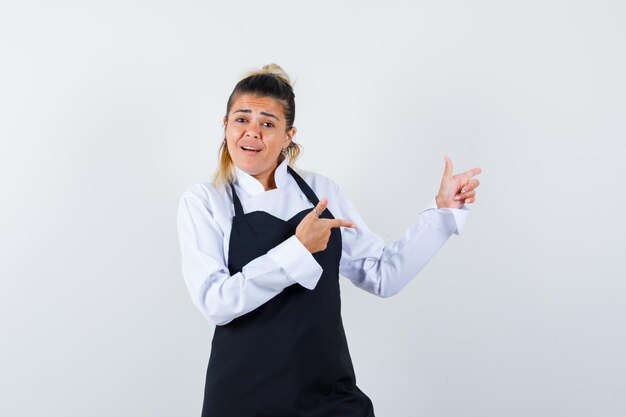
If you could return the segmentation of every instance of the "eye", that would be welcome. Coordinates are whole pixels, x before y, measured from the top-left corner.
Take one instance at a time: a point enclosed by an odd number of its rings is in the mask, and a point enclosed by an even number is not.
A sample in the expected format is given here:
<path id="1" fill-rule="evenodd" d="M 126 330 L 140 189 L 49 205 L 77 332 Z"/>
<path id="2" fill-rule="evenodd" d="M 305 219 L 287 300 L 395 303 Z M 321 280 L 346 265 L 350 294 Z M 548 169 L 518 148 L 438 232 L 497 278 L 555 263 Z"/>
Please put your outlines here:
<path id="1" fill-rule="evenodd" d="M 274 127 L 274 124 L 270 122 L 266 122 L 263 124 L 267 127 Z"/>
<path id="2" fill-rule="evenodd" d="M 239 117 L 240 118 L 236 118 L 235 121 L 239 123 L 245 122 L 246 120 L 245 118 Z"/>

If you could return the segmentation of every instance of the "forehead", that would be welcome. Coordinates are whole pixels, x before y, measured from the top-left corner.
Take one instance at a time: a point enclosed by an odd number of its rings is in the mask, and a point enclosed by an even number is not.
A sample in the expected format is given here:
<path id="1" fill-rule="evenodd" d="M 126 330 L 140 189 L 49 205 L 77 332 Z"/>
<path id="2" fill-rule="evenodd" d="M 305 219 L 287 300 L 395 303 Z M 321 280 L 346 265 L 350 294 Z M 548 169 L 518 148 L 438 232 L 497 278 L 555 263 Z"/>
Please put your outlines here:
<path id="1" fill-rule="evenodd" d="M 240 110 L 248 110 L 254 113 L 263 111 L 272 113 L 282 119 L 284 115 L 283 105 L 280 101 L 272 97 L 264 96 L 259 96 L 251 94 L 241 94 L 234 100 L 230 110 L 231 114 Z"/>

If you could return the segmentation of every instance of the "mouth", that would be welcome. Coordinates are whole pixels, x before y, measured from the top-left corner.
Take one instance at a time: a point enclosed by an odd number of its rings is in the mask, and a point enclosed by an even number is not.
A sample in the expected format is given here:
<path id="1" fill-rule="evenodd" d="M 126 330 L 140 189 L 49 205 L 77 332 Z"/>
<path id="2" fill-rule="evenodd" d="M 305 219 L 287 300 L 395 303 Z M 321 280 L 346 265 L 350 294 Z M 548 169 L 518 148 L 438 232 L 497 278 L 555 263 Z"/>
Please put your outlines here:
<path id="1" fill-rule="evenodd" d="M 261 150 L 262 149 L 251 146 L 242 146 L 241 149 L 243 150 L 245 154 L 255 154 L 261 151 Z"/>

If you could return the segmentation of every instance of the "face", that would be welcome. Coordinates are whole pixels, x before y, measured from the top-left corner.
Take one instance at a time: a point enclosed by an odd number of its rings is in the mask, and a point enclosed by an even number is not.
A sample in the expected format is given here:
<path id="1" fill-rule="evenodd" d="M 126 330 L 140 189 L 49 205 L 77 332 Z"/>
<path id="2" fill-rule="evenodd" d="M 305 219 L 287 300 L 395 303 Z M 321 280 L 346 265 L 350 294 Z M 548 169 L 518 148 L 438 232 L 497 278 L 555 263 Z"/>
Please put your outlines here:
<path id="1" fill-rule="evenodd" d="M 229 152 L 235 165 L 245 172 L 253 176 L 266 185 L 268 179 L 273 179 L 273 173 L 277 165 L 278 158 L 283 148 L 288 146 L 296 132 L 296 127 L 286 130 L 286 121 L 284 115 L 283 105 L 276 99 L 269 97 L 259 97 L 254 95 L 242 94 L 237 97 L 233 103 L 229 113 L 224 119 L 226 140 Z"/>

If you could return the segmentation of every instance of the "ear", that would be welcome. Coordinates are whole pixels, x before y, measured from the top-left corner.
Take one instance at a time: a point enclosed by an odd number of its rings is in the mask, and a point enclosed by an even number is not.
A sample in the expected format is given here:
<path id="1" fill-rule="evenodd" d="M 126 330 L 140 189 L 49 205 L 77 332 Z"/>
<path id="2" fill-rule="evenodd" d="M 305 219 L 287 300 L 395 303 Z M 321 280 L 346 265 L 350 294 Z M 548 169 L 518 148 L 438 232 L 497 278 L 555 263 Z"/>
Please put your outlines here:
<path id="1" fill-rule="evenodd" d="M 287 130 L 285 138 L 284 147 L 290 146 L 289 145 L 293 139 L 293 138 L 297 132 L 297 128 L 295 127 L 291 127 L 291 128 Z"/>
<path id="2" fill-rule="evenodd" d="M 225 128 L 227 124 L 228 119 L 227 116 L 224 116 L 223 123 L 223 127 Z"/>

